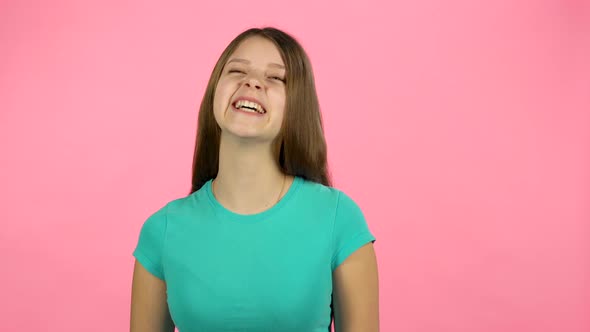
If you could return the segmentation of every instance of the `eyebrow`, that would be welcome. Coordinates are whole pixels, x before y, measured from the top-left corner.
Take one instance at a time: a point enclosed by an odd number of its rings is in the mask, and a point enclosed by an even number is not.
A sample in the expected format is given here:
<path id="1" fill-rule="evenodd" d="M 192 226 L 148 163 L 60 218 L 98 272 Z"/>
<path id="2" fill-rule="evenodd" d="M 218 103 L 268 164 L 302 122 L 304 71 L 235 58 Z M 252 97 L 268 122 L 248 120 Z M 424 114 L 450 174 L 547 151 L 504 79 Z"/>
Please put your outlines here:
<path id="1" fill-rule="evenodd" d="M 248 64 L 250 64 L 250 61 L 245 59 L 239 58 L 234 58 L 230 60 L 225 64 L 228 64 L 232 62 L 238 62 Z M 271 63 L 267 66 L 274 67 L 276 67 L 281 69 L 285 69 L 285 66 L 282 65 L 277 63 Z"/>

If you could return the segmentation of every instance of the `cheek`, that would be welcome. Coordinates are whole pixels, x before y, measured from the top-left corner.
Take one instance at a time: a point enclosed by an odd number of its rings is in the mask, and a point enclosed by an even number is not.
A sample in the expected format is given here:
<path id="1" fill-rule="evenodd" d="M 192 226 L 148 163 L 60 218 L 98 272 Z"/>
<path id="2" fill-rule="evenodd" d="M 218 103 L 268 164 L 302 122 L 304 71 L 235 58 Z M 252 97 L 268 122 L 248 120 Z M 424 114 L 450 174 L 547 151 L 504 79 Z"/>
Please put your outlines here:
<path id="1" fill-rule="evenodd" d="M 278 91 L 274 92 L 272 97 L 274 106 L 279 110 L 279 111 L 284 112 L 285 107 L 286 103 L 286 95 L 284 91 Z"/>
<path id="2" fill-rule="evenodd" d="M 217 85 L 214 96 L 214 111 L 221 111 L 221 110 L 226 108 L 226 105 L 229 99 L 228 90 L 226 86 L 226 85 L 221 82 Z"/>
<path id="3" fill-rule="evenodd" d="M 219 105 L 225 108 L 230 105 L 227 104 L 231 98 L 239 88 L 239 83 L 235 81 L 229 79 L 225 80 L 224 79 L 220 79 L 217 85 L 214 97 L 214 103 Z"/>

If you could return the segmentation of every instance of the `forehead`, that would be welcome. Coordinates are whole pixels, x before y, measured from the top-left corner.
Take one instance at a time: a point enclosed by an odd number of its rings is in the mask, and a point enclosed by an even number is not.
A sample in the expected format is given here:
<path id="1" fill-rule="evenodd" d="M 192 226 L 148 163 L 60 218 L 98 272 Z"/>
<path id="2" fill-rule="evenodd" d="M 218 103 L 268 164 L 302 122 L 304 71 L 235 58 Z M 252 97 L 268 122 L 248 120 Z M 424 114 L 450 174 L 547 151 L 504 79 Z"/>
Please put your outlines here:
<path id="1" fill-rule="evenodd" d="M 250 64 L 254 66 L 271 67 L 285 67 L 279 50 L 273 42 L 265 38 L 257 36 L 253 36 L 248 38 L 241 42 L 234 52 L 230 56 L 227 62 Z"/>

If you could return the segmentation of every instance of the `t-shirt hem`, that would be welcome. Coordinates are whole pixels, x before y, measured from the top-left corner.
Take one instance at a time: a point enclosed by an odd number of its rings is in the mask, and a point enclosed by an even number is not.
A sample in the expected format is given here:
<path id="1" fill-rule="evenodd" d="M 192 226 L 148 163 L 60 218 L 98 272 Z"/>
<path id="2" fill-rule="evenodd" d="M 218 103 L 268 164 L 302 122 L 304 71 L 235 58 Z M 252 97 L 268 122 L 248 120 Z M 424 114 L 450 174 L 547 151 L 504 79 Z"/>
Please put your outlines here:
<path id="1" fill-rule="evenodd" d="M 356 236 L 340 249 L 332 261 L 332 272 L 354 252 L 361 247 L 369 242 L 375 242 L 375 237 L 369 232 L 362 232 Z"/>
<path id="2" fill-rule="evenodd" d="M 158 270 L 155 265 L 156 264 L 153 264 L 149 258 L 137 250 L 133 251 L 133 255 L 141 264 L 146 270 L 156 277 L 164 281 L 164 277 L 162 273 L 158 271 Z"/>

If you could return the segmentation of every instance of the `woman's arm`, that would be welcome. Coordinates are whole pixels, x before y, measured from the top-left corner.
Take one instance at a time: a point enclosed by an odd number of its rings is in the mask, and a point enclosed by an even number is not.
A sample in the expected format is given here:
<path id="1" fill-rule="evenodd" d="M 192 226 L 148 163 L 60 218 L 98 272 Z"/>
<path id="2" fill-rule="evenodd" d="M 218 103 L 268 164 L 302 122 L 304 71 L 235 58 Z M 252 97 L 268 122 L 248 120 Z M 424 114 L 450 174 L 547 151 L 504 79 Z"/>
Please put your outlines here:
<path id="1" fill-rule="evenodd" d="M 164 281 L 150 274 L 136 259 L 134 268 L 132 288 L 130 332 L 173 332 L 175 327 L 170 315 L 166 297 L 166 285 Z"/>
<path id="2" fill-rule="evenodd" d="M 378 273 L 376 257 L 372 243 L 368 243 L 351 254 L 342 264 L 337 267 L 333 273 L 333 289 L 335 332 L 379 332 L 379 318 Z"/>

